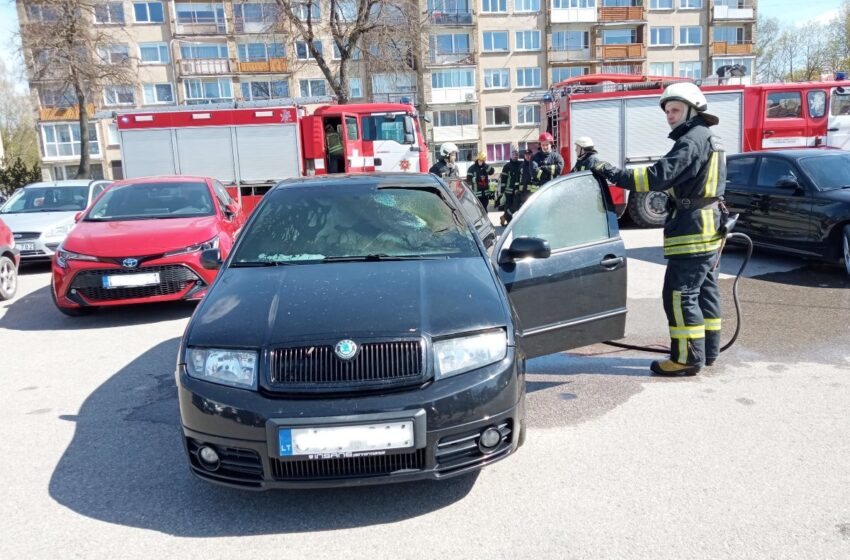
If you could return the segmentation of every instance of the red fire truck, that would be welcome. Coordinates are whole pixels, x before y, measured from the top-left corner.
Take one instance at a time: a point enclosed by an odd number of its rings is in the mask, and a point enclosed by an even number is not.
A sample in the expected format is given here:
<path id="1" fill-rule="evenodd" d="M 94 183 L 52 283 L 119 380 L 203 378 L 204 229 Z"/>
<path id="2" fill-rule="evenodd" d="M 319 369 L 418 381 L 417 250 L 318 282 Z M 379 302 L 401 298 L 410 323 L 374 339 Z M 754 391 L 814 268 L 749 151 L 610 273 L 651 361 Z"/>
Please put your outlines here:
<path id="1" fill-rule="evenodd" d="M 115 114 L 120 139 L 124 176 L 128 178 L 179 174 L 215 177 L 227 186 L 234 198 L 239 198 L 246 216 L 254 208 L 263 194 L 280 179 L 308 175 L 323 175 L 331 172 L 350 173 L 381 171 L 427 172 L 427 150 L 414 106 L 406 104 L 323 105 L 308 114 L 303 105 L 264 105 L 247 103 L 237 106 L 205 106 L 177 107 Z M 328 154 L 329 135 L 335 135 L 343 145 L 340 154 Z"/>
<path id="2" fill-rule="evenodd" d="M 555 85 L 538 100 L 544 104 L 546 116 L 543 126 L 552 133 L 565 161 L 565 173 L 572 167 L 574 158 L 573 139 L 583 136 L 592 137 L 601 158 L 624 168 L 646 166 L 661 158 L 672 146 L 666 121 L 659 110 L 659 97 L 666 86 L 683 78 L 596 74 L 571 78 Z M 850 150 L 850 82 L 840 81 L 744 85 L 698 83 L 707 97 L 710 112 L 721 119 L 714 129 L 721 137 L 728 154 L 766 149 L 813 147 L 829 147 Z M 626 210 L 637 224 L 647 226 L 662 224 L 665 216 L 666 197 L 664 193 L 634 194 L 612 186 L 611 192 L 621 216 Z"/>

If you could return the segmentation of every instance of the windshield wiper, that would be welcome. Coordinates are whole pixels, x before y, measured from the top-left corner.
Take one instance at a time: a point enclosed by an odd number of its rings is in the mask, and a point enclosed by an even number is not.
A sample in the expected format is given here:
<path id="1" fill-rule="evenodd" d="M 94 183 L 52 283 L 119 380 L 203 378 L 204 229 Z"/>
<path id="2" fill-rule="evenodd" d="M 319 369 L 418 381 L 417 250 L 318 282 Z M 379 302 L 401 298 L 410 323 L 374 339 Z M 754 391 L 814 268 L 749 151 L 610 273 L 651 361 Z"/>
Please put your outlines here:
<path id="1" fill-rule="evenodd" d="M 270 267 L 290 265 L 296 264 L 294 262 L 282 261 L 238 261 L 231 264 L 231 268 L 244 267 Z"/>
<path id="2" fill-rule="evenodd" d="M 421 260 L 444 260 L 448 258 L 447 256 L 408 255 L 369 254 L 369 255 L 333 256 L 325 257 L 321 262 L 365 262 L 388 261 Z"/>

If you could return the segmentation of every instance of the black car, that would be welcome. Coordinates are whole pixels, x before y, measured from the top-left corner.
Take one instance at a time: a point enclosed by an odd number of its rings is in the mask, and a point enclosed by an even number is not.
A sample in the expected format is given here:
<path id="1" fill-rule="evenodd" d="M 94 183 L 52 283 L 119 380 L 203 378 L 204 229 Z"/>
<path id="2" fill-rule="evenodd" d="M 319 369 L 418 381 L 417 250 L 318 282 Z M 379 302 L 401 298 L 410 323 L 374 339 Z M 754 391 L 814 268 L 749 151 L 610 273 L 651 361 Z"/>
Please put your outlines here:
<path id="1" fill-rule="evenodd" d="M 182 341 L 177 370 L 180 410 L 191 472 L 206 480 L 246 488 L 330 486 L 447 477 L 471 471 L 510 455 L 525 438 L 525 359 L 623 336 L 626 310 L 626 258 L 610 197 L 589 172 L 553 180 L 531 198 L 497 240 L 485 210 L 466 187 L 447 185 L 432 175 L 394 174 L 340 176 L 285 180 L 264 196 L 225 263 L 219 263 L 216 249 L 204 253 L 205 264 L 222 270 L 192 317 Z"/>
<path id="2" fill-rule="evenodd" d="M 843 260 L 847 273 L 850 274 L 850 153 L 838 150 L 818 149 L 790 150 L 753 152 L 729 156 L 727 162 L 726 200 L 731 212 L 741 214 L 735 231 L 750 235 L 755 246 L 797 255 L 807 258 L 839 263 Z"/>

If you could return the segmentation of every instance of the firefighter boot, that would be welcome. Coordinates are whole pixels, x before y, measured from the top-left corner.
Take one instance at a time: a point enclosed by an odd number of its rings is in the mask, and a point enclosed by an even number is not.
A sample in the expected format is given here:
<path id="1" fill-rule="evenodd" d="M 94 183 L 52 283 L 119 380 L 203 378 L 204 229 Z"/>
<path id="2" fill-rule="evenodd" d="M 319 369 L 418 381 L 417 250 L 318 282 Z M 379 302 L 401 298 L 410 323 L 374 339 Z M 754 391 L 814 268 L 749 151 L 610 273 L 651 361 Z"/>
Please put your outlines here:
<path id="1" fill-rule="evenodd" d="M 650 368 L 653 373 L 654 374 L 662 376 L 694 376 L 700 371 L 701 367 L 699 364 L 694 364 L 690 365 L 686 364 L 681 364 L 668 359 L 663 361 L 653 361 Z"/>
<path id="2" fill-rule="evenodd" d="M 705 361 L 705 365 L 708 367 L 709 367 L 713 366 L 716 360 L 716 358 L 713 358 L 707 357 Z"/>

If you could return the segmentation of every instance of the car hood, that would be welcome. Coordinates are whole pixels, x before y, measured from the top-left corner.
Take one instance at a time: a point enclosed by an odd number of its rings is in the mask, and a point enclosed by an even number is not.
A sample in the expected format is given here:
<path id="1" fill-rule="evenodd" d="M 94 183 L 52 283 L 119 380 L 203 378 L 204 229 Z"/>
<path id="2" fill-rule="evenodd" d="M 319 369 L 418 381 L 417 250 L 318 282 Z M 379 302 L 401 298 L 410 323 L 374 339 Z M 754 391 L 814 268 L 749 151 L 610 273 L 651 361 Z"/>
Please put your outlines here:
<path id="1" fill-rule="evenodd" d="M 215 216 L 203 217 L 99 222 L 95 221 L 80 221 L 62 244 L 66 250 L 78 253 L 102 257 L 119 257 L 155 255 L 179 249 L 210 240 L 218 234 L 217 220 Z"/>
<path id="2" fill-rule="evenodd" d="M 500 292 L 485 260 L 477 257 L 445 260 L 305 264 L 263 268 L 229 268 L 223 272 L 194 315 L 186 340 L 187 345 L 259 348 L 263 346 L 308 341 L 426 335 L 437 336 L 507 325 L 508 312 Z"/>
<path id="3" fill-rule="evenodd" d="M 0 214 L 0 219 L 2 219 L 13 233 L 18 232 L 38 232 L 43 233 L 58 226 L 69 223 L 73 223 L 73 219 L 78 212 L 46 212 L 16 213 Z"/>

